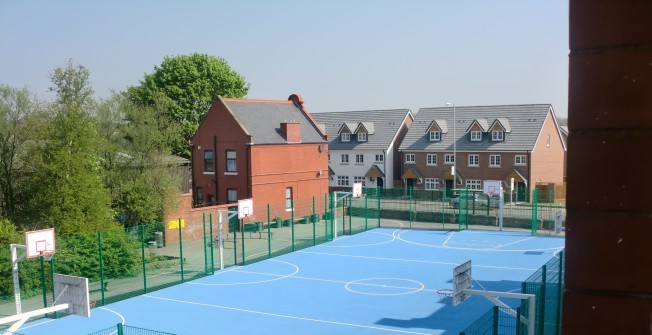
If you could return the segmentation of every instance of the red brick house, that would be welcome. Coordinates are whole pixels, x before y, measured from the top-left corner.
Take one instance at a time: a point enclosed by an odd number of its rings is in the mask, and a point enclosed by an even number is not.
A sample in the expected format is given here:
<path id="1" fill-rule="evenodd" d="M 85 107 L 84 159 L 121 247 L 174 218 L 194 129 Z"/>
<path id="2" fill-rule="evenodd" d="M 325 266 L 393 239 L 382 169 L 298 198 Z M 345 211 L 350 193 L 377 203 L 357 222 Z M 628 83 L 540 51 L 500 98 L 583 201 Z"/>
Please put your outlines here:
<path id="1" fill-rule="evenodd" d="M 218 98 L 213 104 L 191 140 L 192 163 L 193 207 L 215 204 L 235 203 L 240 199 L 253 198 L 255 207 L 270 204 L 284 205 L 289 200 L 306 199 L 315 196 L 322 196 L 328 192 L 328 146 L 325 135 L 316 124 L 304 107 L 304 103 L 301 95 L 293 94 L 286 100 L 263 100 Z"/>
<path id="2" fill-rule="evenodd" d="M 508 195 L 512 177 L 515 185 L 513 195 L 515 201 L 528 201 L 530 192 L 538 184 L 562 184 L 564 173 L 564 157 L 566 149 L 552 106 L 548 104 L 538 105 L 511 105 L 468 107 L 455 107 L 455 116 L 453 107 L 429 108 L 421 108 L 400 147 L 402 154 L 402 179 L 407 186 L 429 190 L 438 190 L 467 187 L 482 191 L 484 180 L 501 180 Z M 454 185 L 451 169 L 456 159 L 457 183 Z"/>

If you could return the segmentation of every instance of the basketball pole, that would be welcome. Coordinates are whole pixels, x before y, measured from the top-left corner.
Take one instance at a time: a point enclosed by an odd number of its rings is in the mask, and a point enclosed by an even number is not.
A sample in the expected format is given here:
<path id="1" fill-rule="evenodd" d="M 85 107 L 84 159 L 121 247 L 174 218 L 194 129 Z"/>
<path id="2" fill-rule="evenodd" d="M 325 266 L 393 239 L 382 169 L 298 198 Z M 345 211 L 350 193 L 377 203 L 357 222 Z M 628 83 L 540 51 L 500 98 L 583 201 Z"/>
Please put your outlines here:
<path id="1" fill-rule="evenodd" d="M 19 280 L 18 263 L 26 257 L 26 251 L 21 253 L 19 256 L 18 251 L 19 249 L 26 250 L 26 246 L 17 244 L 10 244 L 10 248 L 12 261 L 12 272 L 14 288 L 14 292 L 16 309 L 16 314 L 21 314 L 22 310 L 21 301 L 20 287 Z"/>
<path id="2" fill-rule="evenodd" d="M 224 255 L 223 238 L 223 228 L 224 218 L 225 214 L 227 217 L 226 222 L 227 222 L 236 215 L 238 215 L 238 211 L 224 210 L 218 210 L 218 248 L 220 256 L 220 270 L 224 270 L 224 258 L 223 253 Z"/>

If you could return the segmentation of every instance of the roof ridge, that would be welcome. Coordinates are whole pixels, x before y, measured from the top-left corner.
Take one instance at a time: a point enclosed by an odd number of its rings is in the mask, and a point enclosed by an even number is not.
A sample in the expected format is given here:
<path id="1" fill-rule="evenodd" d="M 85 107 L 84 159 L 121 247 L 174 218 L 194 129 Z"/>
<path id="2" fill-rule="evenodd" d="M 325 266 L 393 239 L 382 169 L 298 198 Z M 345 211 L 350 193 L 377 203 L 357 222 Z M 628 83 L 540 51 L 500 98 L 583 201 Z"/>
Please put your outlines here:
<path id="1" fill-rule="evenodd" d="M 292 102 L 293 101 L 287 100 L 281 100 L 261 99 L 256 99 L 236 98 L 224 98 L 221 100 L 228 102 L 235 102 L 256 103 L 276 103 L 291 104 Z"/>

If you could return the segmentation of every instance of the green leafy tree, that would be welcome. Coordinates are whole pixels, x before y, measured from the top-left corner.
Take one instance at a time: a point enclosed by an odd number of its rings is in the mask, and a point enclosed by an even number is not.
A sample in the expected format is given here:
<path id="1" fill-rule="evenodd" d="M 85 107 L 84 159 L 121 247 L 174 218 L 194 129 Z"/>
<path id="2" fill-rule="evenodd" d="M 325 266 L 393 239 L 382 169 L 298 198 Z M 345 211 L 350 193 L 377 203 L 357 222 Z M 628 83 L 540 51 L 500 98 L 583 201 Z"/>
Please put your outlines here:
<path id="1" fill-rule="evenodd" d="M 235 72 L 224 59 L 204 54 L 196 54 L 184 55 L 165 58 L 160 66 L 156 66 L 151 74 L 147 74 L 138 86 L 129 87 L 127 92 L 132 100 L 140 104 L 151 105 L 163 95 L 173 103 L 167 113 L 171 120 L 180 124 L 182 128 L 182 137 L 175 140 L 172 153 L 188 158 L 190 154 L 187 142 L 196 131 L 200 123 L 213 101 L 219 96 L 239 98 L 246 96 L 250 86 L 241 75 Z"/>
<path id="2" fill-rule="evenodd" d="M 25 88 L 21 89 L 0 85 L 0 217 L 5 217 L 18 222 L 23 216 L 21 211 L 28 195 L 24 186 L 31 170 L 28 166 L 29 159 L 28 154 L 30 145 L 34 143 L 34 124 L 39 118 L 35 117 L 38 112 L 38 103 L 29 90 Z"/>
<path id="3" fill-rule="evenodd" d="M 114 220 L 110 196 L 103 183 L 103 171 L 98 151 L 101 146 L 101 138 L 97 132 L 91 116 L 94 112 L 91 99 L 92 89 L 88 80 L 88 70 L 82 66 L 74 66 L 70 61 L 65 68 L 57 68 L 50 77 L 55 86 L 51 89 L 59 94 L 57 103 L 52 106 L 52 117 L 40 133 L 45 136 L 38 142 L 42 143 L 35 157 L 38 163 L 34 179 L 34 190 L 33 213 L 37 214 L 42 226 L 57 228 L 57 234 L 65 236 L 82 232 L 91 232 L 101 230 L 109 226 Z"/>

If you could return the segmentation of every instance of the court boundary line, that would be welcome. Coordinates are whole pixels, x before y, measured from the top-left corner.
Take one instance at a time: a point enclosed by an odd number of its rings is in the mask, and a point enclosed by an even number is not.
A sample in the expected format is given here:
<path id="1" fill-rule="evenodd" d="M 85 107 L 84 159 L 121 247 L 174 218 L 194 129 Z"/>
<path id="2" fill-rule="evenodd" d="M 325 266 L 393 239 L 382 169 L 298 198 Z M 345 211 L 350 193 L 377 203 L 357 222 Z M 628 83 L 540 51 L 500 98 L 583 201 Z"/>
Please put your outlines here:
<path id="1" fill-rule="evenodd" d="M 161 297 L 150 295 L 143 295 L 142 297 L 187 304 L 214 308 L 235 311 L 256 314 L 275 317 L 289 319 L 336 325 L 377 330 L 382 331 L 397 333 L 421 335 L 433 335 L 430 333 L 424 333 L 411 331 L 399 330 L 373 326 L 369 326 L 343 322 L 323 320 L 296 316 L 251 310 L 226 306 L 204 303 L 168 298 Z"/>
<path id="2" fill-rule="evenodd" d="M 394 261 L 410 262 L 431 264 L 448 265 L 452 265 L 456 266 L 460 263 L 442 262 L 433 261 L 417 260 L 410 259 L 390 258 L 378 257 L 370 256 L 350 255 L 331 253 L 315 252 L 311 251 L 299 250 L 298 253 L 320 254 L 322 255 L 346 257 L 381 260 Z M 473 267 L 479 267 L 499 269 L 512 270 L 535 271 L 539 269 L 529 268 L 505 267 L 501 266 L 481 265 L 474 264 Z"/>
<path id="3" fill-rule="evenodd" d="M 529 249 L 509 250 L 505 250 L 493 248 L 472 248 L 456 247 L 440 245 L 431 244 L 423 243 L 416 242 L 404 239 L 401 235 L 411 230 L 400 229 L 403 231 L 397 235 L 396 234 L 397 239 L 406 243 L 415 245 L 428 247 L 435 248 L 441 248 L 459 250 L 477 251 L 494 252 L 517 252 L 540 251 L 546 251 L 561 250 L 565 247 L 559 247 L 536 249 Z"/>
<path id="4" fill-rule="evenodd" d="M 364 244 L 350 245 L 332 245 L 324 244 L 318 245 L 322 247 L 333 248 L 346 248 L 363 247 L 379 245 L 386 244 L 393 242 L 397 240 L 395 235 L 393 233 L 391 234 L 382 233 L 378 232 L 368 231 L 369 233 L 374 234 L 383 235 L 391 237 L 392 238 L 388 241 L 384 241 L 375 243 Z M 339 237 L 336 241 L 341 240 Z"/>
<path id="5" fill-rule="evenodd" d="M 278 260 L 273 259 L 269 259 L 265 261 L 270 261 L 288 264 L 289 265 L 295 268 L 295 270 L 293 273 L 285 275 L 279 275 L 280 277 L 272 279 L 267 280 L 247 282 L 225 283 L 209 283 L 187 282 L 191 285 L 210 286 L 227 286 L 242 285 L 257 284 L 270 282 L 288 278 L 293 276 L 300 271 L 299 266 L 289 262 Z M 239 271 L 235 269 L 229 271 L 237 272 Z"/>

